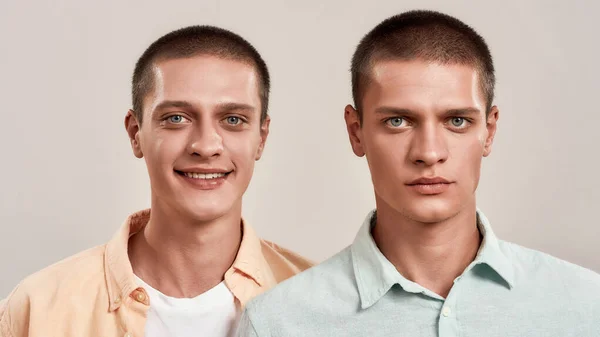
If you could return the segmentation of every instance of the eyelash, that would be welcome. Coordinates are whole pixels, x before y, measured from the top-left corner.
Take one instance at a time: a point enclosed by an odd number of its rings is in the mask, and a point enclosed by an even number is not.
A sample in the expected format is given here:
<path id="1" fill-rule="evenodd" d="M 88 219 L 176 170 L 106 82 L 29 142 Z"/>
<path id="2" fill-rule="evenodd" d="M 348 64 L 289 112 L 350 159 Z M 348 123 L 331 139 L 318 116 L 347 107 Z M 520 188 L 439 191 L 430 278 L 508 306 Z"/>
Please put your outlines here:
<path id="1" fill-rule="evenodd" d="M 234 115 L 229 115 L 222 119 L 224 120 L 227 125 L 233 127 L 240 126 L 241 124 L 245 124 L 249 122 L 244 118 L 240 116 Z M 231 124 L 227 123 L 227 120 L 230 118 L 237 118 L 239 122 L 240 123 L 235 124 Z"/>
<path id="2" fill-rule="evenodd" d="M 448 118 L 448 122 L 451 123 L 452 121 L 452 119 L 459 118 L 463 120 L 464 122 L 464 126 L 456 126 L 452 125 L 450 126 L 460 130 L 466 129 L 466 128 L 473 123 L 472 119 L 464 117 L 456 116 L 454 117 L 452 117 Z"/>
<path id="3" fill-rule="evenodd" d="M 409 119 L 405 117 L 397 116 L 393 117 L 387 118 L 383 120 L 383 123 L 391 127 L 392 128 L 397 129 L 401 128 L 405 126 L 404 124 L 409 124 L 411 123 Z M 452 119 L 459 118 L 463 120 L 465 125 L 463 126 L 459 126 L 459 127 L 451 125 L 451 127 L 453 127 L 460 130 L 465 129 L 474 122 L 470 118 L 458 116 L 453 116 L 455 117 L 450 117 L 447 119 L 447 123 L 451 123 Z M 394 119 L 401 119 L 403 123 L 400 126 L 396 126 L 390 125 L 390 121 Z"/>
<path id="4" fill-rule="evenodd" d="M 400 128 L 404 126 L 403 124 L 407 124 L 408 122 L 410 125 L 410 120 L 405 117 L 397 116 L 393 117 L 390 117 L 383 120 L 384 124 L 385 124 L 390 127 L 395 129 Z M 401 119 L 402 121 L 402 125 L 400 126 L 396 126 L 390 125 L 390 121 L 395 119 Z"/>
<path id="5" fill-rule="evenodd" d="M 163 118 L 162 122 L 168 122 L 171 124 L 176 125 L 183 124 L 183 121 L 184 123 L 186 119 L 187 121 L 191 120 L 182 114 L 171 114 L 173 115 L 169 115 Z M 181 117 L 182 119 L 182 121 L 178 123 L 170 121 L 171 117 L 172 119 L 174 117 Z"/>
<path id="6" fill-rule="evenodd" d="M 188 120 L 190 119 L 181 114 L 174 114 L 164 117 L 161 122 L 171 122 L 169 123 L 176 125 L 181 124 L 185 121 L 184 120 Z M 247 119 L 240 116 L 231 115 L 223 118 L 222 120 L 226 122 L 228 118 L 237 118 L 239 122 L 240 123 L 234 124 L 229 124 L 227 125 L 233 126 L 237 126 L 241 124 L 248 123 Z M 177 123 L 169 120 L 174 117 L 182 117 L 180 118 L 185 119 Z"/>

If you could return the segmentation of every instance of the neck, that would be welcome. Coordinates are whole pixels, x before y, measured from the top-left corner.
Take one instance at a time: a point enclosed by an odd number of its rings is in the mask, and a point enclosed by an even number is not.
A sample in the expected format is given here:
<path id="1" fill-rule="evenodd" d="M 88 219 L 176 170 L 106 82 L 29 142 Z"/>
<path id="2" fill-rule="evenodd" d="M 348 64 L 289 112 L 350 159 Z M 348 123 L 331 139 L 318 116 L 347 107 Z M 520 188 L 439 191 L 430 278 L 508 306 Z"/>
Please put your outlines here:
<path id="1" fill-rule="evenodd" d="M 404 277 L 446 298 L 455 280 L 476 257 L 481 241 L 481 237 L 477 225 L 475 206 L 467 207 L 454 216 L 440 222 L 432 223 L 424 223 L 407 218 L 382 202 L 377 202 L 377 221 L 372 234 L 376 243 L 383 254 L 397 269 Z"/>
<path id="2" fill-rule="evenodd" d="M 129 245 L 129 256 L 134 273 L 155 289 L 168 296 L 182 298 L 191 298 L 203 293 L 212 288 L 223 281 L 225 272 L 230 268 L 234 261 L 240 245 L 242 236 L 241 221 L 241 201 L 228 213 L 219 218 L 208 221 L 196 221 L 182 216 L 177 212 L 153 200 L 149 222 L 144 229 L 131 237 Z"/>

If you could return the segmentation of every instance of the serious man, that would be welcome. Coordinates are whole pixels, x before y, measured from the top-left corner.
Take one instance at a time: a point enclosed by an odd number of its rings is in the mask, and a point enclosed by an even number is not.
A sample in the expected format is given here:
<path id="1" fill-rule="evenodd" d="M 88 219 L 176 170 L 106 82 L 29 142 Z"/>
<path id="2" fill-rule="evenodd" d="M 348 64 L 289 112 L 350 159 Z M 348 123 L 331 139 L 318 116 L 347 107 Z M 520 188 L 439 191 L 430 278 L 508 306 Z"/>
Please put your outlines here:
<path id="1" fill-rule="evenodd" d="M 145 158 L 151 185 L 151 208 L 131 215 L 108 244 L 88 250 L 49 267 L 25 279 L 0 306 L 0 337 L 47 336 L 149 336 L 229 336 L 234 332 L 241 310 L 248 300 L 279 282 L 307 268 L 311 263 L 292 252 L 260 239 L 249 225 L 241 219 L 242 197 L 252 177 L 255 161 L 261 157 L 269 129 L 268 103 L 269 91 L 269 75 L 266 64 L 253 46 L 241 37 L 227 30 L 206 26 L 193 26 L 174 31 L 160 38 L 145 51 L 136 64 L 132 84 L 133 108 L 126 113 L 125 125 L 135 157 Z"/>
<path id="2" fill-rule="evenodd" d="M 587 336 L 600 336 L 600 275 L 547 255 L 500 240 L 494 235 L 490 222 L 476 206 L 475 193 L 479 181 L 482 158 L 490 155 L 500 110 L 494 104 L 494 68 L 490 52 L 483 38 L 470 27 L 457 19 L 441 13 L 428 11 L 410 11 L 385 20 L 368 33 L 359 44 L 352 59 L 352 81 L 354 104 L 345 107 L 345 119 L 352 149 L 356 155 L 367 159 L 375 193 L 376 209 L 368 214 L 354 242 L 329 260 L 297 276 L 250 302 L 240 324 L 240 336 L 454 336 Z"/>

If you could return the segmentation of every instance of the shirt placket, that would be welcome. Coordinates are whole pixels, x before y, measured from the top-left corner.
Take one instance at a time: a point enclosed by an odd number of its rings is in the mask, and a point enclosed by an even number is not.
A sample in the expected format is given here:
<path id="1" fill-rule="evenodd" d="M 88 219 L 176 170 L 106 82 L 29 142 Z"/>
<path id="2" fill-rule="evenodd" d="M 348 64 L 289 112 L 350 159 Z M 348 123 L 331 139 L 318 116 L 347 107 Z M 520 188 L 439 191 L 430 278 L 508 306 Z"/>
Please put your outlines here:
<path id="1" fill-rule="evenodd" d="M 143 288 L 138 288 L 131 293 L 129 297 L 125 302 L 118 310 L 118 314 L 122 317 L 123 329 L 124 331 L 122 335 L 124 337 L 144 337 L 145 333 L 145 328 L 149 306 L 150 305 L 148 296 Z"/>
<path id="2" fill-rule="evenodd" d="M 454 284 L 444 302 L 440 310 L 438 318 L 438 337 L 459 337 L 459 324 L 457 314 L 457 309 L 456 305 L 458 297 L 460 293 L 459 284 L 460 277 L 454 281 Z"/>

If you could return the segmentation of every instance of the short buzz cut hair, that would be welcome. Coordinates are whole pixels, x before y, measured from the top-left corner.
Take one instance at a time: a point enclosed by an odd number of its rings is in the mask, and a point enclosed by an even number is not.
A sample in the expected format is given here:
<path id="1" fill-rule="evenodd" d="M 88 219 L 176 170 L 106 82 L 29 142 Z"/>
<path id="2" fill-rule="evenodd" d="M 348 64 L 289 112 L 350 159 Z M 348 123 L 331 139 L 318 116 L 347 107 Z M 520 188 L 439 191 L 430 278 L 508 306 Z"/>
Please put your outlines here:
<path id="1" fill-rule="evenodd" d="M 495 77 L 492 57 L 489 49 L 484 39 L 472 28 L 454 17 L 438 12 L 426 10 L 413 10 L 396 15 L 385 20 L 379 24 L 363 37 L 356 49 L 352 59 L 351 69 L 352 81 L 352 90 L 355 107 L 362 119 L 361 100 L 369 80 L 369 74 L 375 62 L 382 61 L 399 60 L 403 61 L 420 60 L 435 62 L 443 64 L 459 64 L 473 66 L 479 74 L 481 90 L 486 101 L 486 115 L 489 114 L 494 96 Z"/>
<path id="2" fill-rule="evenodd" d="M 214 56 L 225 59 L 243 62 L 252 66 L 258 75 L 259 83 L 259 90 L 258 94 L 261 102 L 261 122 L 265 120 L 267 116 L 270 85 L 270 77 L 266 64 L 256 49 L 246 40 L 240 36 L 228 30 L 212 26 L 202 25 L 204 26 L 190 26 L 173 31 L 159 38 L 148 47 L 136 63 L 132 79 L 132 97 L 133 111 L 137 120 L 141 123 L 143 118 L 143 102 L 145 97 L 154 87 L 154 77 L 153 68 L 156 63 L 161 61 L 199 56 Z"/>

